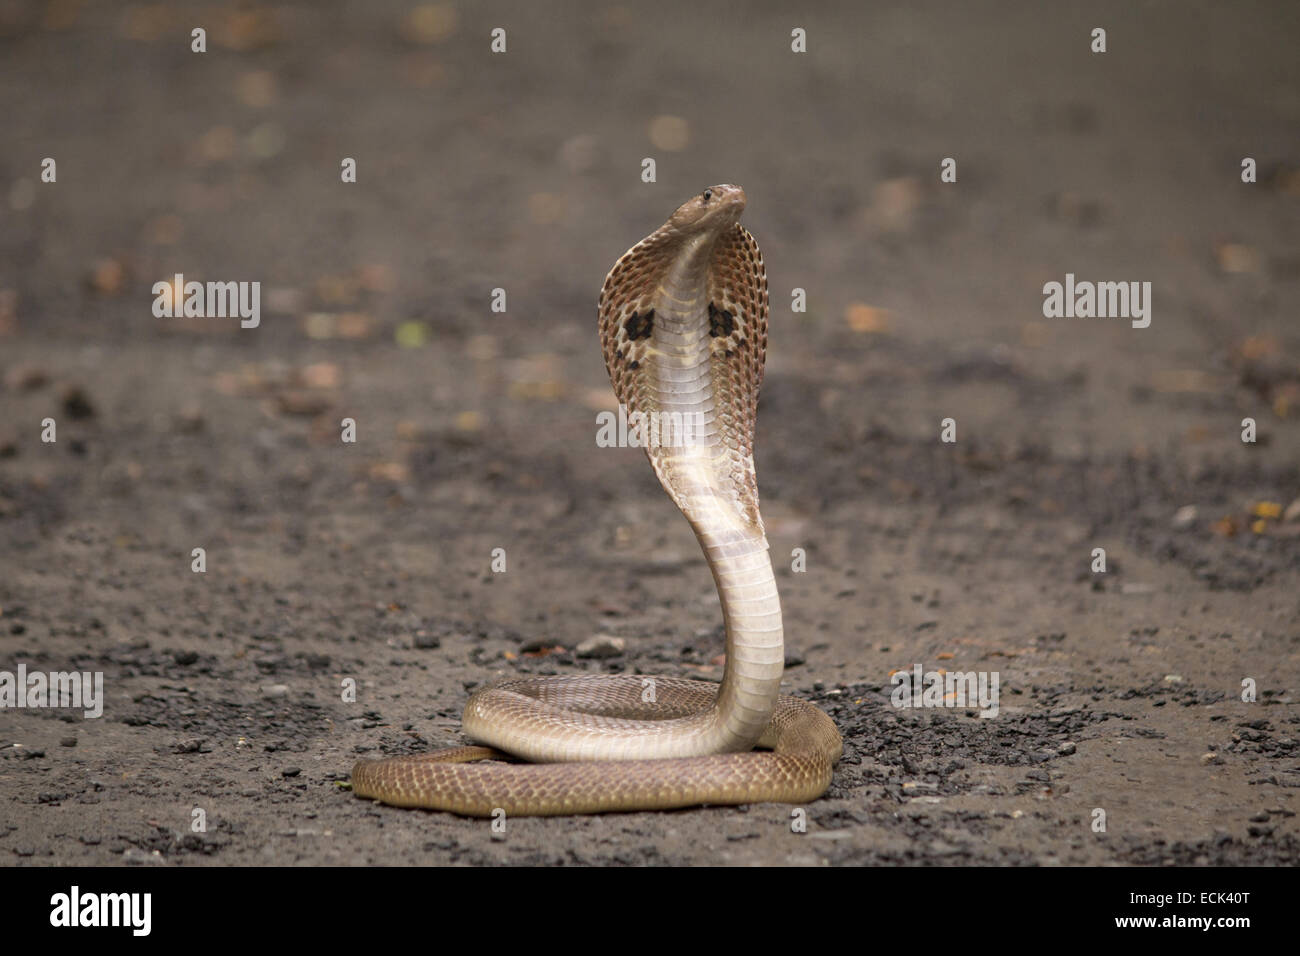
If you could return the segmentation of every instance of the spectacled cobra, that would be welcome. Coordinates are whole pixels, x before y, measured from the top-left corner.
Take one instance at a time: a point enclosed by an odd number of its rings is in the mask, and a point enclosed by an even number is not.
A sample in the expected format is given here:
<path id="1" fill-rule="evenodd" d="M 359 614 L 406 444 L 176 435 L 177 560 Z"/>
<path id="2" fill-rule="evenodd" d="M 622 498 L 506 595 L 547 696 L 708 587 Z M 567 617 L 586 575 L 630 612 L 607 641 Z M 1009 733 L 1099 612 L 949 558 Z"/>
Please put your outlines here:
<path id="1" fill-rule="evenodd" d="M 718 591 L 726 630 L 725 668 L 722 683 L 634 675 L 521 678 L 473 693 L 462 716 L 465 734 L 483 744 L 357 763 L 351 774 L 353 793 L 395 806 L 431 808 L 469 816 L 577 814 L 771 802 L 802 803 L 819 797 L 829 785 L 843 746 L 832 719 L 808 702 L 778 693 L 784 664 L 782 616 L 760 510 L 752 454 L 756 408 L 766 355 L 768 297 L 765 271 L 758 245 L 739 221 L 747 197 L 738 185 L 712 186 L 679 207 L 665 224 L 623 254 L 606 277 L 599 301 L 599 331 L 609 378 L 631 421 L 695 422 L 695 428 L 645 446 L 660 483 L 690 523 L 702 547 Z M 521 758 L 530 764 L 506 764 L 490 758 Z"/>

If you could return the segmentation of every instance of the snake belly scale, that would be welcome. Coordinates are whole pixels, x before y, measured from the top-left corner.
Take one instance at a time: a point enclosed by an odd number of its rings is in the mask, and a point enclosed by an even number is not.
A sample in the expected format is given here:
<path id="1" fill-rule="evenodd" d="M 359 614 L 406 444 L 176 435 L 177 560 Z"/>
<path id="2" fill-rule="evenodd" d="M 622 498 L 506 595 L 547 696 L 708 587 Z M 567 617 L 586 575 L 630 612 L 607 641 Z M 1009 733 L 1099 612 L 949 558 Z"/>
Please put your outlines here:
<path id="1" fill-rule="evenodd" d="M 781 610 L 759 506 L 752 452 L 756 409 L 766 354 L 768 300 L 765 271 L 758 245 L 739 221 L 747 199 L 739 186 L 718 184 L 680 205 L 665 224 L 627 251 L 608 273 L 599 300 L 599 336 L 614 391 L 630 415 L 693 426 L 646 445 L 647 455 L 661 484 L 689 522 L 703 550 L 718 591 L 727 635 L 723 682 L 620 675 L 510 679 L 472 694 L 464 711 L 463 731 L 480 745 L 360 762 L 352 770 L 353 793 L 392 805 L 443 810 L 470 816 L 575 814 L 769 802 L 803 803 L 825 792 L 843 747 L 831 718 L 809 703 L 779 693 L 784 651 Z"/>

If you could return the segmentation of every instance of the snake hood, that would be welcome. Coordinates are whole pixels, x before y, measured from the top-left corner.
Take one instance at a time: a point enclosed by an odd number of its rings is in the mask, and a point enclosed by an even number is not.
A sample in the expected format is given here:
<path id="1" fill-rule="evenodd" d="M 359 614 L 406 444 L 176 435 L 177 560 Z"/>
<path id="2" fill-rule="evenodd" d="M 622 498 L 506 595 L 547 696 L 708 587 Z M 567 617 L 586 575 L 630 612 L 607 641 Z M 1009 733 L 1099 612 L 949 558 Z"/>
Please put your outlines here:
<path id="1" fill-rule="evenodd" d="M 746 207 L 746 193 L 738 185 L 722 184 L 706 188 L 678 207 L 663 225 L 623 254 L 606 278 L 599 303 L 600 335 L 609 376 L 621 405 L 652 420 L 676 414 L 703 417 L 694 448 L 646 447 L 653 468 L 674 501 L 692 523 L 719 504 L 761 536 L 763 528 L 752 456 L 753 430 L 766 353 L 768 302 L 766 274 L 758 245 L 738 220 Z"/>

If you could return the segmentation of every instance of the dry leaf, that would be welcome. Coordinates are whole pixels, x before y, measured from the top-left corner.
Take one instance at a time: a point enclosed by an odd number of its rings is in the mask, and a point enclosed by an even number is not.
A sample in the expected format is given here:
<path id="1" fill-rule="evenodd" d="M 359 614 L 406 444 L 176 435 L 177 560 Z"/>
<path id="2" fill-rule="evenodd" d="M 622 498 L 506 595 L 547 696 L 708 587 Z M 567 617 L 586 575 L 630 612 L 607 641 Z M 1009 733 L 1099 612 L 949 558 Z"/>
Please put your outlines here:
<path id="1" fill-rule="evenodd" d="M 851 330 L 857 333 L 868 334 L 880 333 L 888 330 L 889 324 L 889 314 L 886 310 L 870 306 L 856 301 L 848 306 L 845 313 L 845 320 Z"/>

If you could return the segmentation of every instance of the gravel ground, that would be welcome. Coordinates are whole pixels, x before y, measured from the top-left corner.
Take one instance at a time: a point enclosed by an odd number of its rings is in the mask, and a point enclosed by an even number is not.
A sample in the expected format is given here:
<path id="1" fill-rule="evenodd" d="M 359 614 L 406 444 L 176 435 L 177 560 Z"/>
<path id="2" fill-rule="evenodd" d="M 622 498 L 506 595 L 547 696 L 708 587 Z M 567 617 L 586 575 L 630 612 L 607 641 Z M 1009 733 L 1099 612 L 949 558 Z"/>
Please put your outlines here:
<path id="1" fill-rule="evenodd" d="M 3 0 L 0 25 L 0 670 L 103 672 L 103 717 L 60 710 L 0 709 L 0 863 L 29 864 L 1300 864 L 1300 588 L 1300 153 L 1300 10 L 1293 4 L 1068 5 L 831 4 L 792 14 L 775 4 L 548 5 L 367 3 L 87 5 Z M 637 450 L 596 447 L 596 412 L 614 407 L 595 334 L 595 298 L 608 266 L 690 194 L 718 181 L 743 184 L 773 290 L 771 345 L 755 455 L 790 643 L 786 688 L 827 709 L 847 746 L 833 785 L 796 834 L 784 805 L 509 822 L 503 835 L 481 821 L 373 806 L 345 789 L 354 759 L 455 744 L 468 691 L 509 674 L 633 672 L 719 679 L 722 634 L 715 590 L 696 543 Z M 1151 322 L 1043 317 L 1043 285 L 1070 273 L 1082 280 L 1152 282 Z M 891 672 L 915 667 L 998 673 L 999 713 L 893 707 Z M 190 279 L 262 282 L 262 320 L 154 317 L 152 284 L 180 272 Z M 573 648 L 596 633 L 626 638 L 622 656 L 580 659 Z M 1093 27 L 1107 28 L 1108 53 L 1089 52 Z M 208 29 L 207 53 L 190 52 L 192 27 Z M 957 183 L 939 182 L 942 158 L 957 158 Z M 339 182 L 343 157 L 357 159 L 357 183 Z M 807 30 L 808 53 L 789 52 L 794 27 Z M 42 158 L 57 159 L 57 182 L 40 182 Z M 1241 182 L 1242 157 L 1257 160 L 1258 182 Z M 488 50 L 496 26 L 507 29 L 507 53 Z M 358 441 L 340 442 L 341 419 L 355 419 Z M 642 158 L 657 160 L 657 182 L 641 182 Z M 491 572 L 492 549 L 507 551 L 508 572 Z"/>

